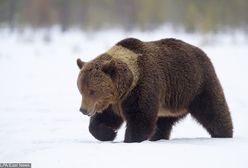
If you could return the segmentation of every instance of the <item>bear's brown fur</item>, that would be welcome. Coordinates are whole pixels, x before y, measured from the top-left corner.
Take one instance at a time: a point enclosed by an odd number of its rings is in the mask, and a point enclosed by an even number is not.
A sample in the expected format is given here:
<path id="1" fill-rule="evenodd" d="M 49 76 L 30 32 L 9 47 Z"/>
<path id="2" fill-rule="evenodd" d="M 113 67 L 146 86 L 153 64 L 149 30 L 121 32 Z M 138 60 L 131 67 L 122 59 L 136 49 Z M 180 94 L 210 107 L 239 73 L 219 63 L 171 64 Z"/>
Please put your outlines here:
<path id="1" fill-rule="evenodd" d="M 124 142 L 140 142 L 148 139 L 153 141 L 161 139 L 168 139 L 173 125 L 180 119 L 190 113 L 209 132 L 212 137 L 232 137 L 233 133 L 233 128 L 230 113 L 224 95 L 223 91 L 212 64 L 208 57 L 203 51 L 196 47 L 179 40 L 173 39 L 165 39 L 149 42 L 143 42 L 137 39 L 129 38 L 119 42 L 109 50 L 88 63 L 84 63 L 79 58 L 77 61 L 80 71 L 77 83 L 79 90 L 82 95 L 82 103 L 80 111 L 87 115 L 91 116 L 89 130 L 95 138 L 104 141 L 114 140 L 117 131 L 123 122 L 126 121 L 127 125 Z"/>

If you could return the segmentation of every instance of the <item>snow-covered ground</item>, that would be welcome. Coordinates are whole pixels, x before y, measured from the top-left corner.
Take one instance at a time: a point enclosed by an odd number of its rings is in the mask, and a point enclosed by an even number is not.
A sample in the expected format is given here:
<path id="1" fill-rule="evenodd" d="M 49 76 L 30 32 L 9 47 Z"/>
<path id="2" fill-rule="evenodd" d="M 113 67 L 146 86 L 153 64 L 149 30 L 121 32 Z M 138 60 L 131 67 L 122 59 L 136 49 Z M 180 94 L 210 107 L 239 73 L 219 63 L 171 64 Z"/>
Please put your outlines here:
<path id="1" fill-rule="evenodd" d="M 112 30 L 93 33 L 84 33 L 77 30 L 62 33 L 56 29 L 48 31 L 42 30 L 34 32 L 28 30 L 21 33 L 15 32 L 11 33 L 7 30 L 0 30 L 0 162 L 30 162 L 34 168 L 57 168 L 70 167 L 74 168 L 81 167 L 85 168 L 96 167 L 126 167 L 181 167 L 207 167 L 226 167 L 247 168 L 248 144 L 248 55 L 247 38 L 241 33 L 229 35 L 209 35 L 203 36 L 196 34 L 173 33 L 168 29 L 162 28 L 152 32 L 125 32 L 118 30 Z M 80 96 L 77 90 L 76 81 L 78 70 L 75 60 L 79 57 L 87 61 L 108 49 L 118 41 L 127 37 L 135 37 L 144 40 L 153 40 L 168 37 L 175 37 L 196 45 L 202 48 L 211 58 L 223 86 L 233 119 L 234 127 L 234 139 L 211 139 L 206 131 L 189 116 L 174 127 L 170 141 L 147 142 L 128 144 L 123 143 L 124 126 L 119 132 L 117 139 L 113 142 L 100 142 L 93 138 L 88 131 L 88 124 L 89 118 L 78 112 L 80 104 Z"/>

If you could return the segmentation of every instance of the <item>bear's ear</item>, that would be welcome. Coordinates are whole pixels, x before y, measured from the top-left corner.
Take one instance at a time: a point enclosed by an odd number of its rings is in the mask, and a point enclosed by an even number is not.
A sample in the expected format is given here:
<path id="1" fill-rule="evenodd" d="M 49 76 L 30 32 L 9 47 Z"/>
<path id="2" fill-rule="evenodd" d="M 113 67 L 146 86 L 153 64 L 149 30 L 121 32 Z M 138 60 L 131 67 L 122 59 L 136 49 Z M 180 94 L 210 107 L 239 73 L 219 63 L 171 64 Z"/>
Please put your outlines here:
<path id="1" fill-rule="evenodd" d="M 83 65 L 84 67 L 85 62 L 81 61 L 81 59 L 79 57 L 77 60 L 77 64 L 80 70 L 81 68 L 82 70 Z"/>
<path id="2" fill-rule="evenodd" d="M 108 75 L 113 79 L 115 78 L 116 74 L 116 67 L 115 62 L 116 61 L 112 60 L 107 62 L 103 65 L 102 70 L 103 72 Z"/>

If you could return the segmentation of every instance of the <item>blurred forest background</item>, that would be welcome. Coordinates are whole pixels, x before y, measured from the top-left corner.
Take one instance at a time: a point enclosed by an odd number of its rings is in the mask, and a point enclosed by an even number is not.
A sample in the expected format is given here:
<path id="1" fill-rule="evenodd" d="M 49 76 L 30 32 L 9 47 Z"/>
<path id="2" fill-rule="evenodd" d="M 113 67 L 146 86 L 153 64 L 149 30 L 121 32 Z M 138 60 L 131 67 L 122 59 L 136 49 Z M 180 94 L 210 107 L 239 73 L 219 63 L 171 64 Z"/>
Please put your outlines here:
<path id="1" fill-rule="evenodd" d="M 65 31 L 71 28 L 79 28 L 85 31 L 91 31 L 108 28 L 120 28 L 128 31 L 134 29 L 143 30 L 141 31 L 151 30 L 163 25 L 167 24 L 173 27 L 174 30 L 181 29 L 185 30 L 187 32 L 199 32 L 203 33 L 225 31 L 239 30 L 248 33 L 248 0 L 0 0 L 0 28 L 21 29 L 27 27 L 31 27 L 35 29 L 40 28 L 50 28 L 54 26 L 60 26 L 63 31 Z"/>

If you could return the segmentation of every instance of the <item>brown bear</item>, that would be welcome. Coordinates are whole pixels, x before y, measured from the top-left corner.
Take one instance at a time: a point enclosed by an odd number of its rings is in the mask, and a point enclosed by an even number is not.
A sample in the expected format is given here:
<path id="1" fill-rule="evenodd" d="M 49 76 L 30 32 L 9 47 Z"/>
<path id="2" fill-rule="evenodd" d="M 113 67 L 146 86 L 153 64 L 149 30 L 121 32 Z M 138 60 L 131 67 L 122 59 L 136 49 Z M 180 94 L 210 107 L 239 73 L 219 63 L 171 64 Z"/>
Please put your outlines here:
<path id="1" fill-rule="evenodd" d="M 169 139 L 172 127 L 175 123 L 190 113 L 208 132 L 213 137 L 232 137 L 233 133 L 233 128 L 230 114 L 221 85 L 217 77 L 213 66 L 210 60 L 202 50 L 194 46 L 179 40 L 171 38 L 148 42 L 144 42 L 134 38 L 128 38 L 119 42 L 106 52 L 100 55 L 91 61 L 86 63 L 78 59 L 77 61 L 80 71 L 77 82 L 78 88 L 82 96 L 81 112 L 91 117 L 89 127 L 90 133 L 97 139 L 103 141 L 110 141 L 115 139 L 118 130 L 124 121 L 126 122 L 125 142 L 140 142 L 146 140 L 156 141 L 162 139 Z"/>

